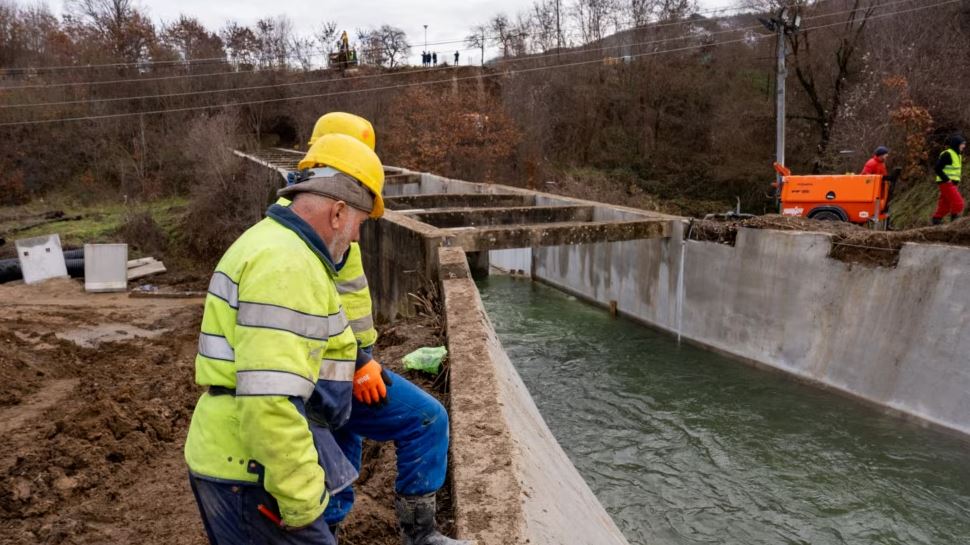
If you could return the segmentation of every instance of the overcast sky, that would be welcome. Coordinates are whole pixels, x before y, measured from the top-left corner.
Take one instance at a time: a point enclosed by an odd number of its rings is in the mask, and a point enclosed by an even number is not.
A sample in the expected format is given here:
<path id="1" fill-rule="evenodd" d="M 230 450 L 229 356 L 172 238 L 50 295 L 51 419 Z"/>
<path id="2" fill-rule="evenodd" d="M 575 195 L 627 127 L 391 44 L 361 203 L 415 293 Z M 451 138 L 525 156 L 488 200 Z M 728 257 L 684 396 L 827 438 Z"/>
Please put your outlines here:
<path id="1" fill-rule="evenodd" d="M 404 29 L 415 48 L 411 51 L 419 56 L 425 39 L 423 24 L 427 26 L 427 43 L 464 40 L 472 26 L 485 21 L 495 14 L 503 12 L 511 16 L 530 7 L 532 0 L 382 0 L 354 0 L 343 2 L 312 0 L 209 0 L 202 2 L 179 0 L 160 1 L 140 0 L 139 5 L 147 10 L 155 20 L 171 21 L 183 13 L 198 17 L 208 28 L 220 29 L 228 19 L 248 25 L 263 17 L 285 15 L 291 19 L 300 33 L 311 33 L 324 21 L 332 20 L 338 22 L 338 27 L 352 33 L 355 28 L 369 28 L 387 24 Z M 450 61 L 455 49 L 465 49 L 466 45 L 459 43 L 438 45 L 428 48 L 438 51 L 440 59 Z M 738 5 L 738 0 L 699 0 L 700 10 L 709 10 Z M 462 50 L 462 65 L 479 58 Z"/>

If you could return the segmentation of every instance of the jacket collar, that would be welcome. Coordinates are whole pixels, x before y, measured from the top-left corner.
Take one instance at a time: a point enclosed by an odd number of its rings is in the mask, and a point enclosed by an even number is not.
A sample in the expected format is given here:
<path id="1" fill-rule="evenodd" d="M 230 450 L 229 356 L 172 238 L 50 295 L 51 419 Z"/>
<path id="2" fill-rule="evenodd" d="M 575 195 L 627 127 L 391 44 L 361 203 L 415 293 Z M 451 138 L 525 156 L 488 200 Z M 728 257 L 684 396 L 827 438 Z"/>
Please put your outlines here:
<path id="1" fill-rule="evenodd" d="M 339 263 L 335 263 L 323 241 L 310 225 L 289 208 L 278 204 L 272 204 L 265 213 L 268 217 L 297 234 L 317 256 L 332 273 L 339 271 L 343 266 L 346 259 L 346 254 Z"/>

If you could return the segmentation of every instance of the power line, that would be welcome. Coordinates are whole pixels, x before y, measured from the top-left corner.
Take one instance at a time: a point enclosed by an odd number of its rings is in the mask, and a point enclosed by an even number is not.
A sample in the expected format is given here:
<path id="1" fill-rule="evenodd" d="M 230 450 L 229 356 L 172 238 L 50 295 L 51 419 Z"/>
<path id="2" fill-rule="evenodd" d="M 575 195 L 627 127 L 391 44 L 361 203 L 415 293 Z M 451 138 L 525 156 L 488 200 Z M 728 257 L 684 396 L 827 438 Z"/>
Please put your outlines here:
<path id="1" fill-rule="evenodd" d="M 496 73 L 400 84 L 382 86 L 364 89 L 358 89 L 271 99 L 247 101 L 232 103 L 190 107 L 99 115 L 95 116 L 0 123 L 0 127 L 9 126 L 47 124 L 63 122 L 108 119 L 146 115 L 194 111 L 301 100 L 406 88 L 419 86 L 451 83 L 455 81 L 463 81 L 484 78 L 488 78 L 547 70 L 558 68 L 565 68 L 593 64 L 602 64 L 602 58 L 588 61 L 580 61 L 505 71 Z M 639 59 L 639 57 L 679 52 L 708 47 L 746 41 L 752 38 L 743 38 L 711 44 L 699 44 L 676 49 L 664 50 L 634 55 Z M 753 38 L 761 39 L 768 35 Z"/>
<path id="2" fill-rule="evenodd" d="M 479 79 L 565 68 L 602 63 L 602 59 L 589 60 L 510 70 L 491 74 L 486 74 L 382 86 L 365 89 L 357 89 L 288 97 L 211 105 L 121 113 L 53 119 L 10 122 L 0 123 L 0 127 L 49 124 L 63 122 L 87 121 L 182 112 L 197 111 L 262 104 L 275 103 L 382 91 Z M 764 39 L 773 35 L 758 35 L 706 44 L 696 44 L 679 48 L 648 52 L 630 55 L 631 59 L 679 52 Z M 938 3 L 888 13 L 869 16 L 867 20 L 879 19 L 902 14 L 915 12 L 960 2 L 963 0 L 945 0 Z M 844 25 L 844 20 L 839 22 L 804 28 L 802 32 Z"/>
<path id="3" fill-rule="evenodd" d="M 93 104 L 141 100 L 147 100 L 237 92 L 320 84 L 342 81 L 383 77 L 391 77 L 404 74 L 418 74 L 436 70 L 436 67 L 389 74 L 372 74 L 347 77 L 339 79 L 330 78 L 296 82 L 290 82 L 262 85 L 179 92 L 174 93 L 72 100 L 34 103 L 8 104 L 0 104 L 0 109 L 14 109 L 81 104 Z M 586 54 L 599 51 L 647 46 L 692 38 L 689 33 L 673 37 L 630 44 L 620 44 L 595 48 L 582 47 L 563 52 L 553 52 L 503 60 L 507 63 L 512 63 L 545 58 L 555 56 Z M 742 32 L 760 29 L 758 25 L 753 26 L 725 29 L 708 33 L 707 37 L 727 33 Z M 810 20 L 830 17 L 852 12 L 853 10 L 842 11 L 808 16 L 803 20 Z M 897 0 L 884 5 L 892 5 L 911 1 L 913 0 Z"/>
<path id="4" fill-rule="evenodd" d="M 17 67 L 0 69 L 0 73 L 13 73 L 34 72 L 39 73 L 80 69 L 133 67 L 140 68 L 157 65 L 169 65 L 177 68 L 188 65 L 231 64 L 238 62 L 224 56 L 207 58 L 155 61 L 137 61 L 133 62 L 78 65 L 66 65 L 50 67 Z M 236 72 L 192 74 L 146 78 L 134 78 L 72 83 L 51 83 L 0 87 L 0 89 L 6 90 L 40 88 L 52 88 L 78 85 L 98 85 L 150 81 L 196 77 L 208 77 L 217 75 L 246 74 L 256 73 L 256 71 Z M 689 18 L 683 20 L 637 26 L 616 30 L 622 32 L 651 28 L 659 28 L 676 25 L 681 25 L 696 22 Z M 717 13 L 746 10 L 747 6 L 739 5 L 737 6 L 694 11 L 690 15 Z M 461 39 L 432 42 L 424 45 L 443 45 L 468 43 L 469 37 Z M 308 53 L 303 57 L 329 56 L 331 52 Z M 285 59 L 303 61 L 299 55 L 286 55 Z M 368 48 L 360 50 L 364 52 L 382 51 L 382 48 Z M 501 40 L 501 36 L 489 36 L 485 39 Z M 418 44 L 406 44 L 406 48 L 415 48 Z M 468 48 L 459 51 L 471 51 L 479 48 Z M 267 56 L 280 58 L 273 55 Z"/>
<path id="5" fill-rule="evenodd" d="M 167 76 L 144 77 L 94 81 L 33 84 L 14 86 L 1 86 L 0 90 L 43 89 L 135 83 L 221 76 L 248 75 L 281 71 L 281 69 L 264 69 L 255 70 L 215 72 L 199 74 L 183 74 Z M 181 67 L 187 65 L 231 65 L 239 62 L 225 57 L 164 61 L 144 61 L 132 63 L 114 63 L 98 65 L 67 65 L 56 67 L 25 67 L 6 69 L 10 71 L 38 71 L 76 68 L 80 69 L 89 68 L 131 66 L 141 67 L 156 64 L 169 64 L 173 67 Z M 652 23 L 616 30 L 617 33 L 695 23 L 694 19 L 687 18 L 677 21 Z M 729 11 L 737 11 L 732 17 L 749 8 L 743 4 L 737 6 L 694 11 L 691 15 L 718 13 L 725 13 Z M 309 53 L 301 57 L 297 55 L 288 55 L 283 58 L 300 62 L 307 58 L 313 58 L 330 55 L 330 53 Z M 464 39 L 434 42 L 427 45 L 440 45 L 462 43 L 468 43 L 468 37 Z M 370 48 L 360 50 L 364 52 L 382 51 L 382 48 Z M 458 51 L 478 51 L 479 47 L 461 49 Z M 499 40 L 498 36 L 490 36 L 490 40 Z M 833 0 L 819 0 L 820 3 Z M 408 43 L 408 48 L 416 46 Z M 720 15 L 717 17 L 726 17 L 729 15 Z M 574 46 L 579 49 L 584 46 Z"/>
<path id="6" fill-rule="evenodd" d="M 226 88 L 161 94 L 61 101 L 49 102 L 0 105 L 0 109 L 11 109 L 82 104 L 90 104 L 136 100 L 157 99 L 256 90 L 318 84 L 379 77 L 388 77 L 417 74 L 441 69 L 436 67 L 424 69 L 405 71 L 387 74 L 373 74 L 340 78 L 332 78 L 295 82 L 290 82 L 253 86 Z M 624 44 L 594 48 L 586 48 L 558 53 L 548 53 L 518 58 L 508 59 L 504 62 L 518 62 L 542 59 L 555 56 L 585 54 L 606 50 L 653 45 L 696 37 L 686 34 L 674 37 L 631 44 Z M 755 30 L 761 26 L 753 26 L 733 29 L 726 29 L 708 34 L 707 36 Z"/>
<path id="7" fill-rule="evenodd" d="M 145 60 L 141 61 L 76 65 L 66 65 L 47 67 L 16 67 L 0 69 L 3 73 L 12 74 L 27 72 L 33 72 L 40 73 L 73 70 L 81 70 L 107 68 L 122 68 L 126 67 L 139 68 L 154 66 L 177 65 L 175 66 L 217 64 L 230 64 L 230 59 L 224 56 L 193 59 L 161 60 Z M 467 38 L 461 39 L 427 43 L 427 45 L 444 45 L 467 42 Z M 304 55 L 311 57 L 329 55 L 331 52 L 321 52 Z M 283 58 L 300 60 L 298 55 L 284 55 Z M 361 51 L 379 51 L 383 48 L 362 48 Z M 402 47 L 409 48 L 414 48 L 417 44 L 406 43 Z M 269 58 L 281 58 L 276 55 L 268 54 Z"/>

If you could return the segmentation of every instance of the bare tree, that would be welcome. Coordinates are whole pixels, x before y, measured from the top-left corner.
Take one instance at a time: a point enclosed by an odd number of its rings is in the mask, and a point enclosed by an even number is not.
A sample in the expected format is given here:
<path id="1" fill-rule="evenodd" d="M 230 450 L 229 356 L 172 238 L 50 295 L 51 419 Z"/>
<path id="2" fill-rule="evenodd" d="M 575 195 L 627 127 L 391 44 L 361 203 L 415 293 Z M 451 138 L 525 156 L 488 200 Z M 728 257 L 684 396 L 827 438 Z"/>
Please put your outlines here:
<path id="1" fill-rule="evenodd" d="M 315 50 L 317 45 L 314 37 L 310 36 L 300 36 L 296 35 L 291 40 L 289 49 L 291 58 L 297 62 L 302 70 L 309 71 L 313 66 L 313 57 L 316 56 Z"/>
<path id="2" fill-rule="evenodd" d="M 288 61 L 291 56 L 291 48 L 294 34 L 292 21 L 287 17 L 283 15 L 271 18 L 264 18 L 257 21 L 255 34 L 259 45 L 260 63 L 265 66 L 273 68 L 284 68 L 288 66 Z"/>
<path id="3" fill-rule="evenodd" d="M 876 1 L 852 0 L 850 9 L 842 26 L 833 31 L 835 36 L 829 37 L 827 32 L 797 32 L 788 35 L 796 78 L 803 91 L 811 113 L 800 117 L 811 122 L 819 132 L 816 165 L 827 150 L 831 139 L 833 125 L 840 113 L 856 54 L 862 42 L 867 22 L 875 10 Z"/>
<path id="4" fill-rule="evenodd" d="M 556 0 L 534 0 L 532 7 L 529 13 L 528 22 L 530 29 L 530 36 L 534 48 L 541 52 L 549 51 L 554 48 L 558 47 L 559 43 L 556 16 Z"/>
<path id="5" fill-rule="evenodd" d="M 392 68 L 399 66 L 409 55 L 410 47 L 408 43 L 406 34 L 402 29 L 388 25 L 383 25 L 378 29 L 372 30 L 364 33 L 358 32 L 371 63 Z"/>
<path id="6" fill-rule="evenodd" d="M 161 42 L 175 51 L 179 59 L 187 61 L 202 58 L 212 58 L 223 57 L 225 53 L 222 40 L 217 34 L 209 32 L 197 19 L 182 15 L 176 21 L 163 27 L 160 38 Z"/>
<path id="7" fill-rule="evenodd" d="M 696 0 L 659 0 L 655 6 L 658 20 L 663 22 L 680 20 L 686 18 L 697 9 L 697 4 Z"/>
<path id="8" fill-rule="evenodd" d="M 480 24 L 472 27 L 472 34 L 466 37 L 466 42 L 470 48 L 475 48 L 480 49 L 481 55 L 481 65 L 484 66 L 484 62 L 485 50 L 488 44 L 488 40 L 487 36 L 488 30 L 488 26 Z"/>
<path id="9" fill-rule="evenodd" d="M 98 39 L 106 44 L 115 58 L 120 58 L 127 62 L 146 60 L 149 48 L 155 41 L 155 29 L 147 17 L 135 8 L 133 0 L 65 0 L 65 18 L 70 29 L 80 36 Z"/>
<path id="10" fill-rule="evenodd" d="M 498 14 L 489 21 L 489 28 L 501 50 L 503 58 L 508 58 L 522 49 L 521 43 L 523 31 L 512 22 L 506 14 Z"/>
<path id="11" fill-rule="evenodd" d="M 618 0 L 575 0 L 573 6 L 573 16 L 584 42 L 590 43 L 601 39 L 605 36 L 618 29 L 620 12 Z"/>
<path id="12" fill-rule="evenodd" d="M 254 32 L 249 27 L 240 25 L 234 22 L 228 22 L 220 33 L 222 39 L 230 61 L 238 67 L 240 65 L 253 66 L 257 64 L 259 53 L 259 42 Z"/>
<path id="13" fill-rule="evenodd" d="M 328 54 L 334 51 L 337 45 L 337 37 L 338 25 L 336 21 L 325 21 L 318 29 L 314 36 L 317 40 L 324 54 Z"/>

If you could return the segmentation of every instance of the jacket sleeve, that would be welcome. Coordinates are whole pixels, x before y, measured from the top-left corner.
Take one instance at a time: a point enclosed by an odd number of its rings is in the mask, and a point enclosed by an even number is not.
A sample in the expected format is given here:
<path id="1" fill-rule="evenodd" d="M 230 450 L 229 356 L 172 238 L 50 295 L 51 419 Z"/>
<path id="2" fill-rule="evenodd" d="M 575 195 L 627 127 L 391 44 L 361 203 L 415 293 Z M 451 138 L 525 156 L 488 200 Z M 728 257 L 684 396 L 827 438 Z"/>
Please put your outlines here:
<path id="1" fill-rule="evenodd" d="M 326 316 L 320 316 L 318 296 L 313 293 L 314 283 L 301 259 L 281 259 L 278 255 L 273 258 L 256 259 L 251 262 L 240 281 L 236 331 L 236 395 L 241 437 L 255 461 L 262 465 L 264 487 L 278 502 L 282 518 L 288 526 L 303 526 L 311 523 L 322 514 L 326 505 L 325 477 L 305 414 L 299 409 L 312 393 L 319 371 L 320 360 L 327 343 Z"/>
<path id="2" fill-rule="evenodd" d="M 951 164 L 951 155 L 948 153 L 942 153 L 936 163 L 934 170 L 937 175 L 944 181 L 949 181 L 949 177 L 945 174 L 944 169 Z"/>

